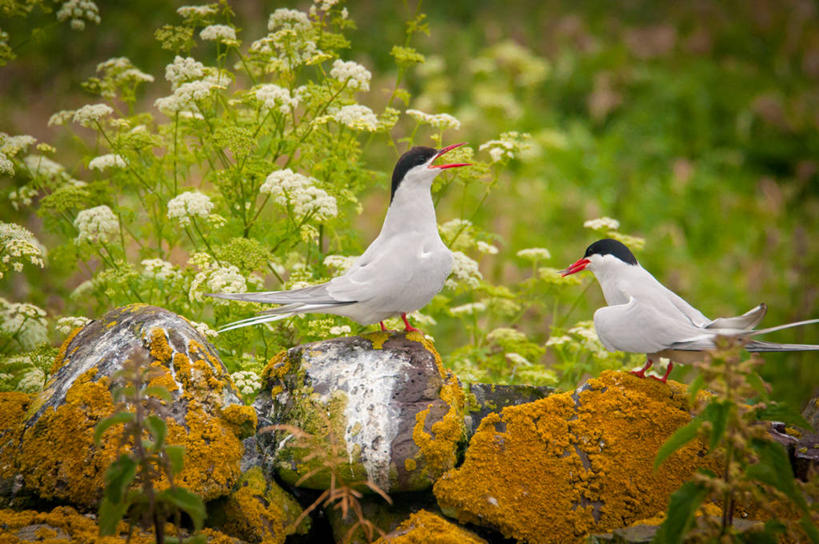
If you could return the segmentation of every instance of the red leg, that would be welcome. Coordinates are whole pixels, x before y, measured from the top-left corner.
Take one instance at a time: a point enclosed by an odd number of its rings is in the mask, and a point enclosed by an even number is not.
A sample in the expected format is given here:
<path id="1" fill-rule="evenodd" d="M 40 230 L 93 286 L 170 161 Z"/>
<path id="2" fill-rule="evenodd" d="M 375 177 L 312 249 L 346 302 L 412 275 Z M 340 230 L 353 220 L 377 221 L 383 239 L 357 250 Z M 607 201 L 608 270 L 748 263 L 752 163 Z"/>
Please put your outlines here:
<path id="1" fill-rule="evenodd" d="M 380 326 L 382 332 L 388 332 L 388 330 L 385 326 L 383 322 L 384 321 L 381 321 L 379 322 Z"/>
<path id="2" fill-rule="evenodd" d="M 421 332 L 420 330 L 412 326 L 409 322 L 407 318 L 406 313 L 402 313 L 401 315 L 403 322 L 404 320 L 405 328 L 405 332 Z"/>
<path id="3" fill-rule="evenodd" d="M 641 378 L 646 378 L 645 372 L 653 365 L 653 361 L 651 359 L 647 359 L 646 363 L 645 364 L 640 370 L 634 371 L 630 371 L 630 373 Z"/>
<path id="4" fill-rule="evenodd" d="M 666 371 L 663 377 L 661 378 L 654 376 L 648 376 L 653 379 L 654 379 L 663 383 L 667 383 L 667 380 L 673 367 L 673 362 L 669 360 L 668 366 Z"/>

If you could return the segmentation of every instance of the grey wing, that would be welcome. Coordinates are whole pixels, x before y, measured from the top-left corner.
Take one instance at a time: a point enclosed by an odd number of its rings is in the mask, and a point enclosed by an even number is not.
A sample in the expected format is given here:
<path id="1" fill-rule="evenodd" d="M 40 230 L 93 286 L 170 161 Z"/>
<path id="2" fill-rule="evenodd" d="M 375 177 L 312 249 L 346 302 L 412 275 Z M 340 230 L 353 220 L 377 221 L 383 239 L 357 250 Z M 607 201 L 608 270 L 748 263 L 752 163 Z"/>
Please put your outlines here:
<path id="1" fill-rule="evenodd" d="M 599 338 L 606 348 L 612 351 L 622 351 L 636 353 L 654 353 L 668 348 L 677 342 L 684 341 L 701 334 L 701 329 L 690 323 L 682 314 L 668 315 L 660 312 L 652 306 L 631 297 L 628 303 L 600 308 L 594 313 L 594 324 Z"/>
<path id="2" fill-rule="evenodd" d="M 732 317 L 716 318 L 705 327 L 711 329 L 737 329 L 750 330 L 757 326 L 765 316 L 767 311 L 767 304 L 762 303 L 740 316 Z"/>
<path id="3" fill-rule="evenodd" d="M 279 304 L 331 304 L 357 302 L 355 299 L 351 299 L 336 298 L 330 294 L 329 289 L 330 282 L 312 286 L 286 291 L 276 291 L 245 293 L 214 293 L 206 295 L 212 297 L 249 302 Z"/>

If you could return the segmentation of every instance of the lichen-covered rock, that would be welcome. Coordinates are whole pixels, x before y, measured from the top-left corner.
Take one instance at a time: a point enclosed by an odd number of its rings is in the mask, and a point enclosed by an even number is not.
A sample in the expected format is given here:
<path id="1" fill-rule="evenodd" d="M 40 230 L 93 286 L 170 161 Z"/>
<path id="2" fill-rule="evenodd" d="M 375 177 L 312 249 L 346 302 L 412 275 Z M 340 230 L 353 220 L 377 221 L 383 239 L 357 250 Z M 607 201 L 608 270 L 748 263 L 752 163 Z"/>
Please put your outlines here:
<path id="1" fill-rule="evenodd" d="M 128 538 L 128 526 L 124 522 L 120 523 L 118 536 L 99 537 L 99 529 L 94 520 L 87 516 L 80 514 L 73 507 L 55 507 L 51 512 L 39 512 L 31 510 L 19 511 L 7 509 L 0 511 L 0 543 L 5 544 L 20 544 L 34 542 L 45 542 L 49 544 L 123 544 Z M 242 544 L 238 540 L 210 529 L 206 529 L 201 532 L 206 536 L 208 544 Z M 130 544 L 155 544 L 154 533 L 135 530 L 130 538 Z M 167 524 L 165 533 L 176 535 L 176 529 Z"/>
<path id="2" fill-rule="evenodd" d="M 574 392 L 556 394 L 531 403 L 504 408 L 503 413 L 486 416 L 470 442 L 463 466 L 446 474 L 435 483 L 434 492 L 444 513 L 460 520 L 497 528 L 506 536 L 530 543 L 551 543 L 580 541 L 587 534 L 623 527 L 664 510 L 670 495 L 701 466 L 715 467 L 710 460 L 703 458 L 704 447 L 695 441 L 674 454 L 656 471 L 652 468 L 657 450 L 672 433 L 691 419 L 685 385 L 673 382 L 667 385 L 619 372 L 606 371 Z"/>
<path id="3" fill-rule="evenodd" d="M 375 333 L 361 337 L 339 338 L 296 347 L 275 357 L 263 372 L 264 390 L 272 397 L 268 412 L 260 412 L 260 420 L 293 425 L 312 435 L 335 443 L 320 445 L 318 452 L 295 446 L 280 431 L 275 439 L 259 434 L 259 443 L 267 460 L 271 460 L 280 476 L 291 485 L 325 461 L 324 452 L 341 451 L 346 461 L 337 473 L 347 482 L 370 480 L 386 492 L 426 489 L 442 474 L 455 465 L 458 446 L 464 439 L 463 405 L 464 396 L 455 376 L 445 370 L 434 347 L 418 333 Z M 321 470 L 298 485 L 318 489 L 327 488 L 329 481 L 329 471 Z M 265 401 L 260 399 L 258 407 L 266 406 Z"/>
<path id="4" fill-rule="evenodd" d="M 55 373 L 46 388 L 29 408 L 17 463 L 28 488 L 34 489 L 41 498 L 65 501 L 84 508 L 95 508 L 104 486 L 103 474 L 118 452 L 117 427 L 108 430 L 99 446 L 94 446 L 93 435 L 95 425 L 114 411 L 109 381 L 127 359 L 135 358 L 163 371 L 149 384 L 165 386 L 175 399 L 167 409 L 168 442 L 185 446 L 185 469 L 176 477 L 176 483 L 189 489 L 207 500 L 228 494 L 240 476 L 239 463 L 243 453 L 241 439 L 255 428 L 255 411 L 241 402 L 223 365 L 210 345 L 185 319 L 164 309 L 142 304 L 135 304 L 116 309 L 71 335 L 65 342 L 55 363 Z"/>
<path id="5" fill-rule="evenodd" d="M 208 524 L 216 527 L 228 534 L 252 543 L 282 544 L 287 536 L 296 530 L 292 527 L 303 510 L 295 499 L 271 480 L 266 480 L 260 467 L 254 467 L 243 474 L 236 489 L 226 498 L 209 505 Z M 299 532 L 306 532 L 310 524 L 306 519 Z"/>
<path id="6" fill-rule="evenodd" d="M 547 397 L 555 391 L 554 387 L 544 386 L 518 385 L 501 385 L 478 383 L 469 383 L 464 386 L 466 394 L 466 406 L 469 413 L 466 417 L 467 433 L 470 438 L 479 426 L 482 419 L 492 412 L 500 412 L 503 408 L 535 401 Z"/>
<path id="7" fill-rule="evenodd" d="M 25 415 L 31 400 L 30 394 L 17 392 L 0 392 L 0 507 L 17 507 L 24 506 L 27 497 L 21 496 L 22 486 L 22 477 L 19 473 L 17 454 L 23 429 Z"/>
<path id="8" fill-rule="evenodd" d="M 487 544 L 485 540 L 461 527 L 454 524 L 437 515 L 423 510 L 421 510 L 413 514 L 394 531 L 377 540 L 375 544 Z"/>

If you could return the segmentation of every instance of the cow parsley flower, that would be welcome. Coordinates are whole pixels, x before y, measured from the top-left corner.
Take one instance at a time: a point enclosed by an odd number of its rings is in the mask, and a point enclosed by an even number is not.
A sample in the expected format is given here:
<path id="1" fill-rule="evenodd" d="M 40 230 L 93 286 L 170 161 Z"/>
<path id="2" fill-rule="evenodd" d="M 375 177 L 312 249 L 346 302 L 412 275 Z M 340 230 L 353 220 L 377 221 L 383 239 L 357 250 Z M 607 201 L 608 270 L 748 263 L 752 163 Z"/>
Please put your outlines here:
<path id="1" fill-rule="evenodd" d="M 112 114 L 114 110 L 110 106 L 100 103 L 98 104 L 94 104 L 86 105 L 77 110 L 73 114 L 73 121 L 85 127 L 90 127 L 99 122 L 102 118 Z"/>
<path id="2" fill-rule="evenodd" d="M 521 343 L 526 341 L 526 336 L 522 331 L 507 327 L 501 327 L 490 331 L 487 335 L 487 340 L 494 343 L 501 344 L 512 344 Z"/>
<path id="3" fill-rule="evenodd" d="M 25 185 L 11 191 L 8 195 L 8 198 L 15 210 L 19 210 L 26 207 L 30 206 L 39 193 L 37 189 L 31 185 Z"/>
<path id="4" fill-rule="evenodd" d="M 91 170 L 96 170 L 103 171 L 104 169 L 113 167 L 120 168 L 125 168 L 127 164 L 123 157 L 117 154 L 106 154 L 94 158 L 89 163 L 88 168 Z"/>
<path id="5" fill-rule="evenodd" d="M 406 113 L 420 123 L 424 124 L 428 124 L 440 130 L 454 129 L 456 130 L 460 129 L 461 123 L 454 116 L 445 113 L 439 114 L 429 114 L 416 109 L 407 109 Z"/>
<path id="6" fill-rule="evenodd" d="M 369 91 L 370 87 L 371 73 L 364 66 L 352 61 L 345 61 L 338 59 L 334 61 L 330 74 L 332 77 L 341 82 L 347 82 L 347 87 L 353 90 L 362 91 Z"/>
<path id="7" fill-rule="evenodd" d="M 199 17 L 205 17 L 209 15 L 214 15 L 218 13 L 216 6 L 212 4 L 206 5 L 184 6 L 177 8 L 177 13 L 184 18 Z"/>
<path id="8" fill-rule="evenodd" d="M 352 330 L 350 326 L 346 325 L 340 326 L 334 326 L 329 329 L 330 334 L 334 336 L 341 336 L 351 334 Z"/>
<path id="9" fill-rule="evenodd" d="M 11 303 L 0 296 L 0 331 L 11 336 L 21 345 L 24 350 L 31 350 L 42 344 L 47 342 L 47 323 L 45 310 L 29 303 Z"/>
<path id="10" fill-rule="evenodd" d="M 488 150 L 492 162 L 499 162 L 512 159 L 524 155 L 532 150 L 531 139 L 530 134 L 512 131 L 501 134 L 499 140 L 491 140 L 483 144 L 479 147 L 479 151 Z"/>
<path id="11" fill-rule="evenodd" d="M 176 196 L 168 202 L 167 218 L 172 219 L 176 219 L 182 227 L 190 225 L 192 218 L 199 217 L 205 219 L 209 217 L 213 209 L 214 205 L 210 198 L 206 195 L 197 191 L 188 191 Z"/>
<path id="12" fill-rule="evenodd" d="M 465 315 L 473 315 L 485 311 L 487 307 L 486 303 L 482 302 L 472 302 L 474 303 L 469 303 L 450 308 L 449 311 L 451 315 L 457 317 Z"/>
<path id="13" fill-rule="evenodd" d="M 75 113 L 75 110 L 62 110 L 51 115 L 47 123 L 47 126 L 61 126 L 72 119 Z"/>
<path id="14" fill-rule="evenodd" d="M 101 205 L 96 207 L 80 211 L 75 219 L 73 224 L 78 229 L 78 234 L 74 242 L 78 244 L 85 241 L 93 243 L 98 242 L 105 242 L 110 240 L 114 237 L 119 234 L 119 222 L 117 217 L 107 205 Z"/>
<path id="15" fill-rule="evenodd" d="M 15 156 L 21 151 L 25 151 L 30 146 L 36 143 L 36 139 L 29 135 L 22 135 L 10 136 L 6 133 L 0 132 L 0 152 L 1 152 L 8 156 Z"/>
<path id="16" fill-rule="evenodd" d="M 81 316 L 65 316 L 57 319 L 56 328 L 63 336 L 66 336 L 74 330 L 78 328 L 83 327 L 91 321 L 89 318 Z"/>
<path id="17" fill-rule="evenodd" d="M 338 255 L 329 255 L 324 258 L 323 262 L 324 266 L 335 270 L 340 273 L 346 272 L 354 264 L 358 257 Z"/>
<path id="18" fill-rule="evenodd" d="M 202 302 L 204 293 L 224 292 L 225 293 L 243 293 L 247 291 L 247 281 L 235 265 L 222 266 L 212 262 L 210 262 L 199 272 L 195 276 L 191 283 L 189 290 L 189 297 L 191 301 Z M 213 303 L 220 304 L 225 304 L 231 302 L 218 299 L 214 299 Z M 192 256 L 191 261 L 195 260 Z"/>
<path id="19" fill-rule="evenodd" d="M 532 363 L 527 359 L 521 355 L 517 353 L 513 352 L 509 352 L 505 354 L 505 358 L 516 367 L 519 366 L 531 366 Z"/>
<path id="20" fill-rule="evenodd" d="M 535 262 L 550 259 L 551 255 L 548 249 L 544 248 L 528 248 L 520 250 L 516 254 L 517 256 L 523 259 Z"/>
<path id="21" fill-rule="evenodd" d="M 584 227 L 597 231 L 618 230 L 620 226 L 620 222 L 615 219 L 608 217 L 599 218 L 588 220 L 584 222 Z"/>
<path id="22" fill-rule="evenodd" d="M 298 96 L 292 96 L 287 89 L 274 84 L 265 84 L 260 86 L 253 91 L 257 100 L 262 103 L 263 109 L 267 110 L 278 109 L 281 113 L 288 114 L 292 108 L 294 108 L 299 104 L 299 100 Z"/>
<path id="23" fill-rule="evenodd" d="M 338 122 L 354 130 L 373 132 L 377 130 L 378 126 L 378 119 L 372 110 L 365 106 L 356 104 L 344 106 L 334 115 L 334 119 Z"/>
<path id="24" fill-rule="evenodd" d="M 260 188 L 260 192 L 270 194 L 279 205 L 290 208 L 295 216 L 300 219 L 310 212 L 317 221 L 322 221 L 337 215 L 337 204 L 335 198 L 316 186 L 317 180 L 292 171 L 288 169 L 274 171 L 270 174 Z"/>
<path id="25" fill-rule="evenodd" d="M 10 268 L 16 271 L 21 271 L 26 262 L 43 268 L 46 255 L 45 248 L 27 228 L 17 224 L 0 222 L 0 278 L 2 278 L 5 271 Z"/>
<path id="26" fill-rule="evenodd" d="M 562 335 L 558 336 L 550 336 L 545 345 L 548 347 L 559 346 L 572 343 L 573 339 L 567 335 Z"/>
<path id="27" fill-rule="evenodd" d="M 477 250 L 482 253 L 487 254 L 493 255 L 498 253 L 498 248 L 493 245 L 483 241 L 477 241 Z"/>
<path id="28" fill-rule="evenodd" d="M 29 170 L 33 177 L 41 177 L 51 179 L 64 173 L 64 167 L 60 164 L 42 155 L 28 155 L 23 160 L 24 163 Z"/>
<path id="29" fill-rule="evenodd" d="M 7 157 L 4 153 L 0 152 L 0 174 L 4 174 L 9 176 L 13 176 L 15 171 L 13 162 Z"/>
<path id="30" fill-rule="evenodd" d="M 200 62 L 190 57 L 183 57 L 176 55 L 172 63 L 166 65 L 165 74 L 165 79 L 171 83 L 172 90 L 174 90 L 180 85 L 185 82 L 201 79 L 206 75 L 206 67 Z"/>
<path id="31" fill-rule="evenodd" d="M 460 283 L 470 288 L 475 288 L 479 286 L 482 275 L 479 270 L 478 263 L 460 251 L 455 251 L 453 254 L 453 263 L 451 275 L 446 281 L 446 288 L 455 289 Z"/>
<path id="32" fill-rule="evenodd" d="M 301 11 L 287 8 L 278 8 L 269 16 L 268 25 L 268 30 L 272 32 L 280 28 L 293 30 L 297 32 L 303 32 L 311 28 L 311 24 L 307 14 Z"/>
<path id="33" fill-rule="evenodd" d="M 140 264 L 144 267 L 143 275 L 149 278 L 161 281 L 168 281 L 176 279 L 179 277 L 179 273 L 174 265 L 171 263 L 162 259 L 156 258 L 142 260 Z"/>
<path id="34" fill-rule="evenodd" d="M 61 22 L 70 19 L 70 25 L 73 30 L 84 30 L 86 21 L 99 24 L 101 20 L 99 14 L 99 10 L 95 2 L 88 0 L 66 0 L 57 12 L 57 20 Z"/>
<path id="35" fill-rule="evenodd" d="M 198 333 L 207 338 L 214 338 L 218 336 L 218 332 L 210 327 L 207 323 L 201 322 L 189 321 L 191 325 Z"/>
<path id="36" fill-rule="evenodd" d="M 252 371 L 239 371 L 231 374 L 231 378 L 236 386 L 243 395 L 251 395 L 261 388 L 261 379 L 259 375 Z"/>
<path id="37" fill-rule="evenodd" d="M 202 29 L 200 33 L 200 38 L 203 40 L 216 41 L 227 43 L 236 43 L 236 33 L 234 28 L 230 26 L 222 24 L 213 24 Z"/>

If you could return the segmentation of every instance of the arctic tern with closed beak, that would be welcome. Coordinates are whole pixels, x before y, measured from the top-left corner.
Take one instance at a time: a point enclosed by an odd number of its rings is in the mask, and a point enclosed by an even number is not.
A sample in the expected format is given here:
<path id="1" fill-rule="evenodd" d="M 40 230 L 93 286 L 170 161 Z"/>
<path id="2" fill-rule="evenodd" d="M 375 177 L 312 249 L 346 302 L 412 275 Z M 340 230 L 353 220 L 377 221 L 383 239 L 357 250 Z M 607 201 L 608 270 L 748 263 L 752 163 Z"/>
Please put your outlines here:
<path id="1" fill-rule="evenodd" d="M 663 378 L 650 377 L 666 382 L 674 363 L 688 363 L 701 359 L 697 352 L 714 348 L 717 336 L 739 337 L 745 341 L 744 349 L 751 352 L 810 351 L 819 350 L 819 345 L 795 344 L 783 344 L 753 340 L 758 335 L 807 324 L 819 323 L 819 319 L 806 320 L 758 330 L 754 330 L 766 313 L 768 307 L 763 303 L 740 316 L 710 319 L 683 299 L 663 285 L 639 264 L 630 250 L 621 242 L 611 239 L 604 239 L 591 244 L 582 257 L 561 273 L 565 276 L 588 269 L 595 275 L 608 306 L 598 309 L 594 314 L 595 330 L 603 345 L 610 351 L 620 351 L 646 354 L 647 360 L 643 368 L 632 373 L 645 378 L 645 373 L 661 356 L 670 359 Z"/>
<path id="2" fill-rule="evenodd" d="M 434 161 L 448 152 L 463 145 L 463 142 L 438 149 L 420 146 L 413 147 L 399 158 L 392 174 L 391 199 L 380 234 L 344 274 L 325 283 L 300 289 L 237 294 L 217 293 L 208 296 L 234 300 L 283 305 L 251 318 L 231 323 L 222 328 L 219 332 L 281 319 L 302 313 L 324 313 L 345 316 L 361 324 L 380 323 L 382 330 L 386 330 L 382 320 L 398 315 L 402 317 L 407 331 L 417 331 L 407 320 L 406 314 L 422 308 L 441 290 L 452 269 L 453 257 L 439 235 L 431 190 L 432 180 L 445 169 L 470 165 L 463 163 L 433 165 Z"/>

